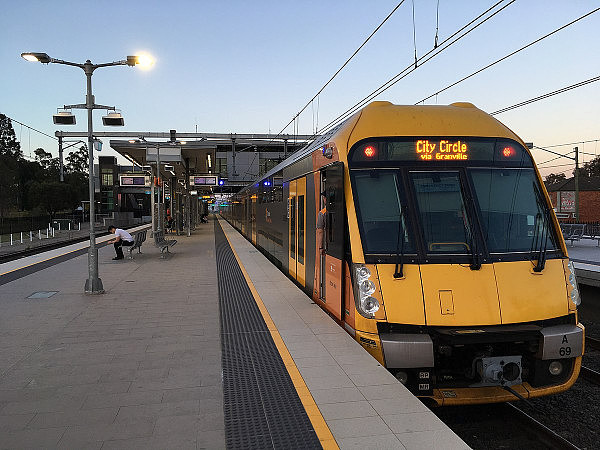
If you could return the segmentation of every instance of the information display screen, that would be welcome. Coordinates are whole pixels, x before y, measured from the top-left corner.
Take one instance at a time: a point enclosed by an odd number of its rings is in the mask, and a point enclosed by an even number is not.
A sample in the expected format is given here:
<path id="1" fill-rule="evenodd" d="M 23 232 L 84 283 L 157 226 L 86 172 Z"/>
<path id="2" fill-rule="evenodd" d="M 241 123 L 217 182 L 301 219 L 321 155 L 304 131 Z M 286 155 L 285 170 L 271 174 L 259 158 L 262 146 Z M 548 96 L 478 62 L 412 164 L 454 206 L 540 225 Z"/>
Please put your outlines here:
<path id="1" fill-rule="evenodd" d="M 149 186 L 149 177 L 142 175 L 130 175 L 126 176 L 120 176 L 120 186 Z"/>
<path id="2" fill-rule="evenodd" d="M 191 176 L 190 179 L 190 184 L 194 186 L 216 186 L 218 183 L 218 177 L 216 176 Z"/>
<path id="3" fill-rule="evenodd" d="M 506 139 L 461 137 L 415 137 L 411 138 L 381 138 L 365 140 L 353 146 L 350 156 L 350 161 L 357 163 L 374 163 L 378 164 L 396 161 L 430 164 L 446 164 L 493 163 L 497 165 L 518 165 L 526 167 L 532 166 L 532 159 L 522 145 L 514 141 Z"/>

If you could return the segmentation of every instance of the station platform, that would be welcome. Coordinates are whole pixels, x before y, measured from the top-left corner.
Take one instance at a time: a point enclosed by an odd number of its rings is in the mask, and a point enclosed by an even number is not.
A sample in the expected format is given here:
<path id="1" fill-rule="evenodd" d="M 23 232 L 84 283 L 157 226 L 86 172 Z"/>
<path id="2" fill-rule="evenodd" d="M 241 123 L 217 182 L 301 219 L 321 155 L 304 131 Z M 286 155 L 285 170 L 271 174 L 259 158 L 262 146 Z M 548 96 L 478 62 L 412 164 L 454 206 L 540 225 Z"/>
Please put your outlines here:
<path id="1" fill-rule="evenodd" d="M 600 287 L 600 249 L 597 239 L 584 238 L 571 243 L 567 242 L 567 248 L 569 257 L 573 263 L 576 273 L 578 283 L 591 286 Z"/>
<path id="2" fill-rule="evenodd" d="M 82 291 L 87 275 L 87 255 L 85 242 L 0 265 L 0 448 L 91 448 L 95 449 L 178 448 L 336 448 L 461 449 L 469 447 L 233 228 L 222 219 L 199 225 L 191 236 L 176 236 L 178 242 L 164 259 L 149 237 L 133 260 L 113 261 L 113 246 L 102 246 L 110 237 L 99 239 L 99 271 L 106 293 L 86 296 Z"/>

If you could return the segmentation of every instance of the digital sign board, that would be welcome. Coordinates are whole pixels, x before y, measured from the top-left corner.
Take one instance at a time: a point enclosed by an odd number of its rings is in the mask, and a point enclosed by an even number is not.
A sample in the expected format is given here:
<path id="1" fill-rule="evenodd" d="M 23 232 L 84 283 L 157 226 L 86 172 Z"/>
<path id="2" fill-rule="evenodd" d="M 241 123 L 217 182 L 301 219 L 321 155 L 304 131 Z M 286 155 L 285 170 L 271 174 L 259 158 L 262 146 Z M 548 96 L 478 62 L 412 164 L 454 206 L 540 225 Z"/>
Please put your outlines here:
<path id="1" fill-rule="evenodd" d="M 150 177 L 146 175 L 120 175 L 120 186 L 127 187 L 127 186 L 136 187 L 150 187 Z"/>
<path id="2" fill-rule="evenodd" d="M 422 140 L 416 140 L 415 150 L 420 159 L 425 161 L 430 160 L 468 160 L 468 145 L 460 140 L 455 141 L 443 139 L 438 141 Z"/>
<path id="3" fill-rule="evenodd" d="M 218 186 L 218 176 L 212 175 L 195 175 L 190 177 L 190 186 Z"/>
<path id="4" fill-rule="evenodd" d="M 389 137 L 368 139 L 354 145 L 349 155 L 350 163 L 366 163 L 380 165 L 396 161 L 409 163 L 430 164 L 470 164 L 479 163 L 504 166 L 533 167 L 533 162 L 530 156 L 522 145 L 512 140 L 500 138 L 436 136 L 420 136 L 418 137 Z"/>

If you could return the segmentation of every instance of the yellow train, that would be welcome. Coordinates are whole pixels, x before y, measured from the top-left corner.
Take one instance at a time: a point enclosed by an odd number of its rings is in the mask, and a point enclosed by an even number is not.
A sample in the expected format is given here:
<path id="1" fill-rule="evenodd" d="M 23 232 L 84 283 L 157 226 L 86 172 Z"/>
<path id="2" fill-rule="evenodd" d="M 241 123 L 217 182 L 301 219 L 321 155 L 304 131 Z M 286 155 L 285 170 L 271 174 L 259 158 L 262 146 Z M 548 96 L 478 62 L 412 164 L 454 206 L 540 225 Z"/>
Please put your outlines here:
<path id="1" fill-rule="evenodd" d="M 578 321 L 579 293 L 572 265 L 547 193 L 529 151 L 521 139 L 500 122 L 469 103 L 457 103 L 447 106 L 401 106 L 375 101 L 274 168 L 261 179 L 235 195 L 221 213 L 354 337 L 362 346 L 417 395 L 443 405 L 496 402 L 547 395 L 569 389 L 579 374 L 583 349 L 584 328 Z"/>

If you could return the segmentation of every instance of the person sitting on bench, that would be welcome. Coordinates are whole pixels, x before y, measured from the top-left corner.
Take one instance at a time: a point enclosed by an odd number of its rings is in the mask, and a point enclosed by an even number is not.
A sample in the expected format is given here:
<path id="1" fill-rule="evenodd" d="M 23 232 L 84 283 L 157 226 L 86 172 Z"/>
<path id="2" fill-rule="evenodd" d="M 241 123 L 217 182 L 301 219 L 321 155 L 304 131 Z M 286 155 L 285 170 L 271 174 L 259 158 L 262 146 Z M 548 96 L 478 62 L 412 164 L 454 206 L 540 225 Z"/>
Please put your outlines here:
<path id="1" fill-rule="evenodd" d="M 116 257 L 112 260 L 120 260 L 125 258 L 123 253 L 122 246 L 134 246 L 134 238 L 126 231 L 122 229 L 118 228 L 111 224 L 108 228 L 108 232 L 116 234 L 114 239 L 108 243 L 114 243 L 114 247 L 116 252 Z"/>

